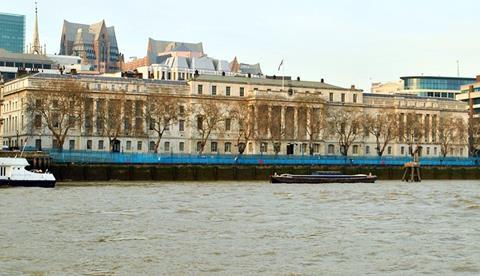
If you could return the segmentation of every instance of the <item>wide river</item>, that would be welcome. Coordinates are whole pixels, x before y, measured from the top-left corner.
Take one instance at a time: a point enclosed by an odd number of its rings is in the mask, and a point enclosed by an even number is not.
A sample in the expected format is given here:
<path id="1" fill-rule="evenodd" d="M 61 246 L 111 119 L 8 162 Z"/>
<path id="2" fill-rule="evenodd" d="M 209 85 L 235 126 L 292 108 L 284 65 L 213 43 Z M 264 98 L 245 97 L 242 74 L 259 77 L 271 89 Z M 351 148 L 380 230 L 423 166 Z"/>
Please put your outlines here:
<path id="1" fill-rule="evenodd" d="M 420 274 L 443 275 L 480 275 L 480 181 L 437 181 L 418 184 L 406 184 L 399 182 L 379 182 L 375 184 L 333 185 L 273 185 L 262 182 L 169 183 L 66 183 L 55 189 L 16 188 L 0 189 L 0 275 L 227 275 L 416 275 Z"/>

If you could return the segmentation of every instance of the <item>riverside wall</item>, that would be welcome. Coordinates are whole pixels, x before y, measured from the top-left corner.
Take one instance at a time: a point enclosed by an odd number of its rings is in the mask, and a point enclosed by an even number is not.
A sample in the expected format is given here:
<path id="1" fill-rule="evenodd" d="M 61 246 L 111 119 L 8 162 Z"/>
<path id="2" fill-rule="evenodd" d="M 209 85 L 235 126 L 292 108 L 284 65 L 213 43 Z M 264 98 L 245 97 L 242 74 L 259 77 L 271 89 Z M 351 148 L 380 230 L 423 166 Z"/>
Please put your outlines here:
<path id="1" fill-rule="evenodd" d="M 346 167 L 328 166 L 230 166 L 204 165 L 80 165 L 76 164 L 70 165 L 52 164 L 49 169 L 52 171 L 58 181 L 252 181 L 259 180 L 264 181 L 269 180 L 269 176 L 275 173 L 280 174 L 284 173 L 299 174 L 310 174 L 315 171 L 340 171 L 346 174 L 371 173 L 378 176 L 380 180 L 401 180 L 403 175 L 404 169 L 401 167 L 360 167 L 350 166 Z M 422 179 L 427 180 L 475 180 L 480 179 L 480 169 L 476 167 L 422 167 Z"/>

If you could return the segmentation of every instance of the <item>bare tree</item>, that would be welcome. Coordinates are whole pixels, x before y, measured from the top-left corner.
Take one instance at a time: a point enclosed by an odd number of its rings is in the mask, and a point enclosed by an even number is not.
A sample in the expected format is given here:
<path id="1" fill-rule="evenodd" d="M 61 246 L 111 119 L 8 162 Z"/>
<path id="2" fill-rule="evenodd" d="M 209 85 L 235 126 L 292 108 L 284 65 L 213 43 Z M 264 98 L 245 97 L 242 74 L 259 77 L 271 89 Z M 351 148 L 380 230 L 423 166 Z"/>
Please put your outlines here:
<path id="1" fill-rule="evenodd" d="M 469 152 L 470 156 L 478 156 L 478 155 L 480 151 L 480 119 L 478 118 L 471 118 L 473 119 L 469 119 L 468 128 L 468 136 Z"/>
<path id="2" fill-rule="evenodd" d="M 157 135 L 157 139 L 154 148 L 154 152 L 157 153 L 160 144 L 165 131 L 169 130 L 172 126 L 178 122 L 180 116 L 185 114 L 185 106 L 182 111 L 177 101 L 171 95 L 167 95 L 149 94 L 147 97 L 147 110 L 146 114 L 150 129 L 154 131 Z"/>
<path id="3" fill-rule="evenodd" d="M 206 144 L 206 143 L 213 131 L 214 132 L 219 132 L 221 129 L 221 122 L 224 122 L 230 113 L 226 106 L 221 102 L 217 100 L 211 99 L 202 99 L 198 106 L 197 113 L 195 118 L 196 122 L 197 130 L 200 137 L 200 145 L 199 154 L 203 154 Z"/>
<path id="4" fill-rule="evenodd" d="M 102 106 L 97 106 L 97 130 L 99 134 L 107 136 L 109 140 L 110 151 L 115 151 L 115 143 L 122 134 L 122 126 L 125 122 L 126 114 L 124 111 L 124 109 L 126 102 L 126 93 L 119 93 L 106 100 Z"/>
<path id="5" fill-rule="evenodd" d="M 398 123 L 397 116 L 394 111 L 382 111 L 375 115 L 366 114 L 363 120 L 364 130 L 374 136 L 376 140 L 376 147 L 377 155 L 381 157 L 383 154 L 387 146 L 391 143 L 397 138 L 398 130 Z"/>
<path id="6" fill-rule="evenodd" d="M 325 107 L 319 108 L 309 108 L 310 116 L 308 122 L 308 126 L 306 130 L 309 142 L 309 151 L 310 155 L 314 155 L 314 144 L 318 142 L 323 142 L 328 135 L 328 128 L 327 113 Z"/>
<path id="7" fill-rule="evenodd" d="M 315 150 L 314 145 L 319 142 L 324 142 L 328 135 L 329 124 L 327 118 L 327 108 L 324 100 L 321 94 L 313 93 L 307 93 L 303 94 L 297 94 L 295 99 L 299 102 L 298 109 L 298 134 L 302 139 L 306 136 L 308 140 L 309 154 L 313 155 Z M 305 125 L 301 125 L 305 122 Z"/>
<path id="8" fill-rule="evenodd" d="M 26 112 L 31 115 L 31 127 L 39 129 L 43 129 L 46 126 L 51 132 L 55 140 L 54 147 L 61 151 L 63 147 L 66 138 L 70 130 L 76 126 L 81 126 L 84 118 L 84 113 L 87 96 L 86 88 L 78 81 L 71 79 L 57 80 L 46 81 L 40 85 L 39 90 L 28 94 L 26 104 Z"/>
<path id="9" fill-rule="evenodd" d="M 255 139 L 259 141 L 261 146 L 264 142 L 266 147 L 268 147 L 268 143 L 272 145 L 275 155 L 278 155 L 281 150 L 282 143 L 285 138 L 285 129 L 282 125 L 282 106 L 273 106 L 267 101 L 258 101 L 255 103 L 254 122 L 256 128 L 253 133 Z"/>
<path id="10" fill-rule="evenodd" d="M 340 147 L 340 151 L 343 156 L 347 156 L 350 146 L 355 142 L 358 137 L 359 131 L 362 125 L 362 117 L 361 113 L 357 110 L 353 108 L 341 107 L 336 108 L 330 108 L 328 115 L 328 120 L 329 126 L 331 130 L 330 135 L 336 138 Z"/>
<path id="11" fill-rule="evenodd" d="M 245 152 L 247 144 L 253 139 L 255 138 L 256 131 L 255 130 L 255 111 L 256 105 L 251 105 L 245 101 L 240 101 L 235 103 L 232 110 L 232 116 L 237 122 L 238 127 L 237 138 L 237 144 L 238 152 L 241 156 Z"/>
<path id="12" fill-rule="evenodd" d="M 465 144 L 467 130 L 467 126 L 462 118 L 455 117 L 450 114 L 442 114 L 439 118 L 438 133 L 439 143 L 441 147 L 441 153 L 443 157 L 446 157 L 453 147 L 455 145 L 461 145 Z"/>
<path id="13" fill-rule="evenodd" d="M 420 153 L 422 149 L 422 142 L 427 134 L 426 131 L 425 123 L 423 120 L 423 114 L 411 113 L 406 113 L 406 120 L 400 117 L 399 124 L 399 129 L 398 138 L 401 140 L 399 141 L 407 144 L 409 148 L 409 152 L 412 157 L 415 157 L 417 153 Z M 434 122 L 432 129 L 436 129 L 436 122 Z"/>

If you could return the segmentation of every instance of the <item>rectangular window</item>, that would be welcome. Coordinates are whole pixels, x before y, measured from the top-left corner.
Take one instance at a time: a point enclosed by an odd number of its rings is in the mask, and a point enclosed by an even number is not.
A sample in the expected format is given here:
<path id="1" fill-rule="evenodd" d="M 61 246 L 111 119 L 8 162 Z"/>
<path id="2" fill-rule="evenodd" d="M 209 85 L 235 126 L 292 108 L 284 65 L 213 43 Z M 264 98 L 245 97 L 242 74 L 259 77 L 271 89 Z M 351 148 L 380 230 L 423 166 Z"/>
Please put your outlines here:
<path id="1" fill-rule="evenodd" d="M 390 155 L 392 154 L 392 148 L 390 145 L 387 149 L 387 154 Z"/>
<path id="2" fill-rule="evenodd" d="M 403 145 L 401 148 L 401 155 L 404 155 L 405 153 L 405 148 Z"/>
<path id="3" fill-rule="evenodd" d="M 353 102 L 356 103 L 357 103 L 357 94 L 353 94 Z"/>
<path id="4" fill-rule="evenodd" d="M 233 145 L 229 142 L 226 142 L 224 145 L 224 152 L 227 153 L 231 153 L 231 145 Z"/>
<path id="5" fill-rule="evenodd" d="M 41 115 L 35 115 L 34 122 L 35 128 L 41 128 L 42 124 L 42 119 Z"/>
<path id="6" fill-rule="evenodd" d="M 302 154 L 308 153 L 307 152 L 307 146 L 309 146 L 305 143 L 304 142 L 301 146 L 301 150 Z"/>
<path id="7" fill-rule="evenodd" d="M 313 149 L 314 153 L 319 153 L 320 151 L 320 144 L 314 144 L 314 148 Z"/>
<path id="8" fill-rule="evenodd" d="M 239 93 L 240 97 L 244 97 L 244 87 L 240 87 L 240 89 Z"/>
<path id="9" fill-rule="evenodd" d="M 333 93 L 329 93 L 329 101 L 333 101 L 334 99 L 334 94 Z"/>
<path id="10" fill-rule="evenodd" d="M 169 152 L 170 150 L 170 142 L 165 142 L 164 145 L 164 150 L 165 152 Z"/>
<path id="11" fill-rule="evenodd" d="M 211 95 L 216 95 L 217 93 L 217 86 L 216 85 L 212 85 L 211 90 Z"/>
<path id="12" fill-rule="evenodd" d="M 199 116 L 197 118 L 197 128 L 198 130 L 202 130 L 203 128 L 203 117 Z"/>
<path id="13" fill-rule="evenodd" d="M 203 94 L 203 85 L 198 85 L 197 90 L 198 94 Z"/>
<path id="14" fill-rule="evenodd" d="M 93 144 L 92 140 L 87 140 L 87 150 L 92 150 L 92 142 Z"/>
<path id="15" fill-rule="evenodd" d="M 341 102 L 344 103 L 345 101 L 345 95 L 343 92 L 341 95 Z"/>
<path id="16" fill-rule="evenodd" d="M 185 145 L 184 142 L 179 142 L 179 150 L 180 152 L 184 152 L 185 148 L 184 150 Z"/>
<path id="17" fill-rule="evenodd" d="M 225 129 L 226 131 L 230 131 L 231 129 L 231 119 L 229 118 L 228 117 L 225 121 Z"/>
<path id="18" fill-rule="evenodd" d="M 182 104 L 180 107 L 179 105 L 179 113 L 181 116 L 185 115 L 185 108 Z"/>
<path id="19" fill-rule="evenodd" d="M 231 88 L 232 87 L 228 86 L 226 88 L 226 96 L 230 96 L 231 94 Z"/>
<path id="20" fill-rule="evenodd" d="M 98 150 L 103 150 L 104 148 L 104 141 L 103 140 L 99 140 L 98 143 Z"/>
<path id="21" fill-rule="evenodd" d="M 262 142 L 260 146 L 260 151 L 261 153 L 265 153 L 268 152 L 268 143 L 264 142 Z"/>
<path id="22" fill-rule="evenodd" d="M 149 144 L 148 150 L 151 152 L 155 151 L 155 147 L 156 143 L 154 141 L 150 141 Z"/>
<path id="23" fill-rule="evenodd" d="M 366 155 L 369 155 L 370 153 L 370 146 L 366 146 L 365 151 Z"/>
<path id="24" fill-rule="evenodd" d="M 179 131 L 183 132 L 184 130 L 185 132 L 185 120 L 179 120 Z"/>
<path id="25" fill-rule="evenodd" d="M 69 150 L 75 150 L 75 140 L 69 140 Z"/>
<path id="26" fill-rule="evenodd" d="M 168 119 L 164 119 L 164 129 L 167 131 L 171 130 L 170 129 L 170 120 Z"/>
<path id="27" fill-rule="evenodd" d="M 217 146 L 218 146 L 217 142 L 211 142 L 211 151 L 212 153 L 216 153 L 218 150 Z"/>
<path id="28" fill-rule="evenodd" d="M 138 141 L 137 144 L 137 150 L 140 151 L 142 150 L 142 141 Z"/>
<path id="29" fill-rule="evenodd" d="M 127 151 L 131 150 L 132 146 L 132 142 L 131 141 L 127 141 L 126 144 L 126 150 L 129 150 Z"/>

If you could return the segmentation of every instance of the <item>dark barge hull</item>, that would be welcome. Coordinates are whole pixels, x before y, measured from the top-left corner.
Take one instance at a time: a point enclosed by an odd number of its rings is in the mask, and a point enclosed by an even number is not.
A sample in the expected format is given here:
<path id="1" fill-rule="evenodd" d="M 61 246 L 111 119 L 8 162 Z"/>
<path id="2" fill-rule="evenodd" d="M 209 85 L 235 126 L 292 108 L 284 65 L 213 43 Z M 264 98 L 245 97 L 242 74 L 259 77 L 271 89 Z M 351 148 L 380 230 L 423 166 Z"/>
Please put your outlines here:
<path id="1" fill-rule="evenodd" d="M 313 184 L 336 183 L 373 183 L 377 180 L 377 176 L 359 176 L 337 175 L 275 175 L 270 177 L 271 183 L 296 184 Z"/>
<path id="2" fill-rule="evenodd" d="M 30 187 L 49 188 L 54 188 L 56 183 L 56 181 L 20 181 L 4 180 L 0 180 L 0 186 L 15 187 Z"/>

